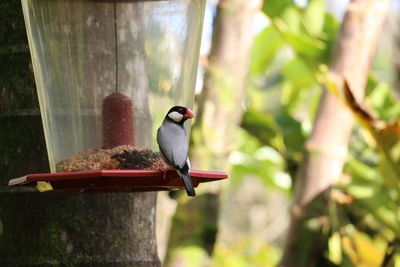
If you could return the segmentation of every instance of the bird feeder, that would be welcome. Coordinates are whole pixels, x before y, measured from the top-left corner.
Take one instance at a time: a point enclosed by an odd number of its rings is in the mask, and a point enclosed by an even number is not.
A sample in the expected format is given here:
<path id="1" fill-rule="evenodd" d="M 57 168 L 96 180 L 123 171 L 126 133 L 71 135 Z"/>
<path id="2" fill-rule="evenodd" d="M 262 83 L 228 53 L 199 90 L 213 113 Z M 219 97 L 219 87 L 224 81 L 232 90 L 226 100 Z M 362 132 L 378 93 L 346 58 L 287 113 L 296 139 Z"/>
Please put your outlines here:
<path id="1" fill-rule="evenodd" d="M 183 188 L 183 184 L 175 171 L 165 171 L 157 156 L 156 132 L 169 108 L 175 105 L 192 106 L 197 69 L 205 0 L 22 0 L 22 4 L 42 118 L 51 172 L 47 174 L 32 174 L 10 180 L 10 185 L 36 185 L 44 191 L 51 189 L 70 192 L 87 192 L 100 191 L 113 192 L 170 190 Z M 199 183 L 227 178 L 227 174 L 220 172 L 192 171 L 191 176 L 195 187 Z M 125 151 L 136 151 L 130 158 L 137 161 L 133 168 L 123 170 L 112 156 Z"/>

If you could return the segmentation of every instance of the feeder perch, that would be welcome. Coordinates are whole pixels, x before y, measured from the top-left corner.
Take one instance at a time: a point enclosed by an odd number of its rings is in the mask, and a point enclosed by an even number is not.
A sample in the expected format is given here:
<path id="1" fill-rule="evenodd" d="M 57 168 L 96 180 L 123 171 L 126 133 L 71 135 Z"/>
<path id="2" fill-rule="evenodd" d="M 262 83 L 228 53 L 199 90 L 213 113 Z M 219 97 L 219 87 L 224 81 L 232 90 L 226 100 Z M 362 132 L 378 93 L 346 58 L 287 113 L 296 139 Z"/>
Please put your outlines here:
<path id="1" fill-rule="evenodd" d="M 117 162 L 112 160 L 103 165 L 98 163 L 110 159 L 110 155 L 131 149 L 138 151 L 157 151 L 156 132 L 169 108 L 175 105 L 193 106 L 197 69 L 205 0 L 22 0 L 22 4 L 38 94 L 51 172 L 46 174 L 31 174 L 10 180 L 8 185 L 35 186 L 41 191 L 53 190 L 57 192 L 120 192 L 174 190 L 183 188 L 183 183 L 176 172 L 157 169 L 129 170 L 111 169 L 118 168 Z M 227 178 L 227 174 L 221 172 L 191 171 L 193 185 Z"/>
<path id="2" fill-rule="evenodd" d="M 147 191 L 166 191 L 182 189 L 184 188 L 182 180 L 176 172 L 172 170 L 168 171 L 154 170 L 95 170 L 93 171 L 67 172 L 59 173 L 31 174 L 10 180 L 9 185 L 34 186 L 40 191 L 48 191 L 53 190 L 56 192 L 124 192 Z M 199 183 L 209 182 L 228 178 L 226 174 L 221 172 L 190 171 L 190 175 L 192 180 L 193 186 L 197 187 Z"/>

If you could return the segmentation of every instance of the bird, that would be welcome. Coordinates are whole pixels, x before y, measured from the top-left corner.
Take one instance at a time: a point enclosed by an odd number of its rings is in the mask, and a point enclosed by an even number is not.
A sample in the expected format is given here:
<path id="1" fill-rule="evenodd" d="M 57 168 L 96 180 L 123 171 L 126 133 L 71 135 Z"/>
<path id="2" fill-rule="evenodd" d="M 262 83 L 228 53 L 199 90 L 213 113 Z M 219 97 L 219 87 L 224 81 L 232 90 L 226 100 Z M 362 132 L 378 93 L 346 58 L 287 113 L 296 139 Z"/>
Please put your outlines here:
<path id="1" fill-rule="evenodd" d="M 188 119 L 194 118 L 195 114 L 191 109 L 181 106 L 173 106 L 167 113 L 161 125 L 157 131 L 157 142 L 162 156 L 170 166 L 175 169 L 183 180 L 186 189 L 187 195 L 193 197 L 196 195 L 189 173 L 190 165 L 188 157 L 188 146 L 186 129 L 184 127 L 184 122 Z"/>

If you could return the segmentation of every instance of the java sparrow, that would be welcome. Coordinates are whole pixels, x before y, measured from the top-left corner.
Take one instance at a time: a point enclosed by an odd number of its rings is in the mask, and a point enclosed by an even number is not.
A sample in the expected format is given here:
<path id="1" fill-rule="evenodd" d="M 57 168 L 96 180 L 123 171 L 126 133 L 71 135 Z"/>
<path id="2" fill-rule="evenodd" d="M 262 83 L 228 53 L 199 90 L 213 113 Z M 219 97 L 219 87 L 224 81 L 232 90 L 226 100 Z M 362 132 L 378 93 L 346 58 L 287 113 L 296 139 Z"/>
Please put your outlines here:
<path id="1" fill-rule="evenodd" d="M 188 196 L 195 196 L 195 191 L 190 178 L 189 173 L 190 164 L 188 158 L 188 147 L 186 130 L 183 125 L 186 120 L 195 117 L 195 113 L 188 108 L 180 106 L 174 106 L 169 110 L 157 132 L 157 140 L 161 154 L 167 162 L 169 164 L 175 169 L 176 169 L 183 180 L 186 190 Z"/>

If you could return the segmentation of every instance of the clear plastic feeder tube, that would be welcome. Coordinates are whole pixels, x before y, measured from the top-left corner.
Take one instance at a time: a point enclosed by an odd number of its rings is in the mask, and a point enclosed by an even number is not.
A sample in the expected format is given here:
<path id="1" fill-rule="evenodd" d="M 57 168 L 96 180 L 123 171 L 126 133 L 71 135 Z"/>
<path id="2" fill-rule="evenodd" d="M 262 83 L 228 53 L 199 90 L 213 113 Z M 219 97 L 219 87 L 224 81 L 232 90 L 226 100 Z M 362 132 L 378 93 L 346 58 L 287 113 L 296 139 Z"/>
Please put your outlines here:
<path id="1" fill-rule="evenodd" d="M 191 107 L 193 103 L 205 0 L 122 1 L 92 0 L 22 0 L 23 9 L 39 99 L 50 164 L 52 172 L 57 172 L 56 163 L 88 149 L 108 148 L 120 145 L 132 145 L 157 150 L 155 133 L 169 108 L 174 105 L 183 105 Z"/>

